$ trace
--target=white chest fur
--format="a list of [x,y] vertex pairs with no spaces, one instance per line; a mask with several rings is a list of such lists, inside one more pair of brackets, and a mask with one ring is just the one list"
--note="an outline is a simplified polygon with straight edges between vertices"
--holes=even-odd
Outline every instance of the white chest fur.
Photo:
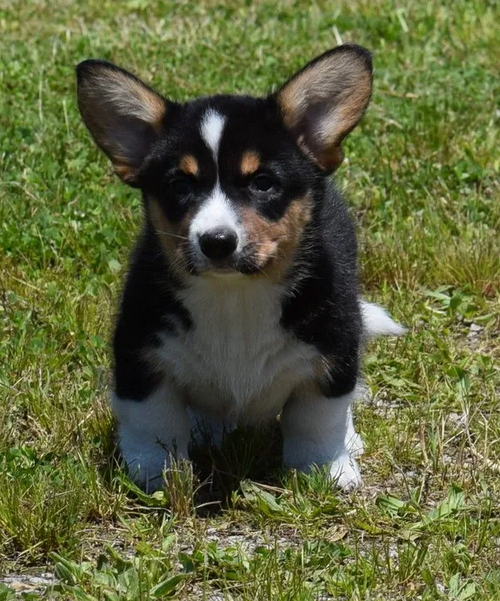
[[236,280],[228,282],[212,278],[196,278],[192,285],[180,294],[182,301],[191,314],[193,325],[188,332],[180,331],[174,335],[164,334],[162,338],[163,344],[155,353],[164,368],[187,393],[188,403],[194,408],[210,416],[248,423],[262,422],[278,414],[297,383],[313,372],[313,359],[318,354],[314,348],[298,341],[280,326],[282,292],[279,286],[267,281],[254,281],[249,285]]

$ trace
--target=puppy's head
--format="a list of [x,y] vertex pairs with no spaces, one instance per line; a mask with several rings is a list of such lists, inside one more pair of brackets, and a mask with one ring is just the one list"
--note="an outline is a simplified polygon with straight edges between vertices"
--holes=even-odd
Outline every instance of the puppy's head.
[[216,96],[179,104],[166,99],[129,73],[107,62],[90,60],[78,65],[78,103],[85,123],[97,144],[109,157],[117,174],[128,184],[143,189],[148,223],[159,238],[170,267],[180,273],[206,276],[251,275],[263,274],[278,279],[284,276],[313,213],[318,179],[332,172],[342,162],[341,142],[362,117],[371,96],[371,60],[368,52],[358,46],[344,45],[329,51],[312,61],[283,85],[279,91],[265,98],[237,96]]

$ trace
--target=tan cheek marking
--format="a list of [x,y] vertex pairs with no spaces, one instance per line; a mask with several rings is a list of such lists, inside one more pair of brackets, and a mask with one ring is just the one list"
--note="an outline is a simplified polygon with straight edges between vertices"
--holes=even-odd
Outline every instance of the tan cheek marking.
[[165,251],[165,256],[170,265],[176,272],[180,273],[183,269],[185,265],[184,258],[184,253],[188,242],[187,237],[189,229],[189,225],[192,215],[188,212],[186,215],[179,223],[174,224],[169,221],[165,215],[157,199],[151,196],[148,200],[148,211],[150,219],[162,246]]
[[197,176],[199,172],[199,167],[198,163],[196,159],[193,155],[186,155],[181,158],[179,165],[180,169],[189,175]]
[[259,215],[249,208],[242,211],[242,219],[249,241],[256,246],[257,263],[267,276],[277,280],[283,279],[292,263],[295,252],[299,244],[304,228],[311,219],[312,207],[311,197],[307,195],[306,197],[297,199],[292,202],[283,216],[279,221],[275,222],[270,221]]
[[252,151],[248,151],[243,154],[240,166],[241,171],[243,175],[250,175],[254,173],[259,169],[260,165],[260,160],[259,156],[256,152]]

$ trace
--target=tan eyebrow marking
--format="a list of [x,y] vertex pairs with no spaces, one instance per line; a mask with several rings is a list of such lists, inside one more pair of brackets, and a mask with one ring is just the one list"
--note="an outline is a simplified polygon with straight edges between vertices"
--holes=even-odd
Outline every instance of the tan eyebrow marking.
[[181,170],[190,175],[197,176],[199,172],[199,167],[198,163],[196,159],[193,155],[187,154],[189,155],[185,155],[181,158],[179,166]]
[[243,155],[241,161],[240,167],[241,171],[244,175],[250,175],[254,173],[259,169],[260,165],[260,158],[258,154],[254,151],[246,151]]

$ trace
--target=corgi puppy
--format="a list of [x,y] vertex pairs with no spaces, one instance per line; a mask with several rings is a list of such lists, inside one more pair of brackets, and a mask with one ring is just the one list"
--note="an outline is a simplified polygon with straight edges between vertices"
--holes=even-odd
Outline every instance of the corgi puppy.
[[306,471],[313,465],[327,465],[338,486],[347,490],[361,483],[356,457],[363,445],[353,428],[351,406],[360,391],[360,355],[364,339],[379,334],[398,334],[403,330],[380,307],[360,300],[355,229],[346,205],[328,177],[343,161],[342,141],[362,118],[373,90],[371,53],[356,45],[341,45],[315,58],[275,92],[265,97],[218,95],[180,103],[163,97],[129,72],[101,60],[87,60],[77,66],[78,100],[81,115],[94,140],[112,162],[115,172],[126,184],[141,189],[144,207],[144,225],[131,259],[114,335],[114,388],[112,406],[117,419],[120,450],[132,477],[149,491],[162,486],[162,474],[173,457],[186,459],[194,425],[203,426],[220,443],[221,433],[243,423],[260,426],[280,415],[286,467]]

